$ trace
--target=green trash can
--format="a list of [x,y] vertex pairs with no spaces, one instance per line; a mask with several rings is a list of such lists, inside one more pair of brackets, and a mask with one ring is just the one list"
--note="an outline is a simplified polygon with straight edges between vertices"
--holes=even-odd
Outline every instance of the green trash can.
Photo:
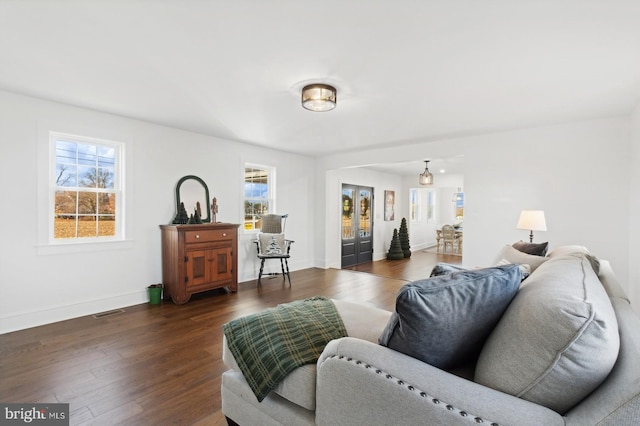
[[160,302],[162,298],[162,284],[153,284],[148,287],[149,297],[149,303],[155,305],[160,304]]

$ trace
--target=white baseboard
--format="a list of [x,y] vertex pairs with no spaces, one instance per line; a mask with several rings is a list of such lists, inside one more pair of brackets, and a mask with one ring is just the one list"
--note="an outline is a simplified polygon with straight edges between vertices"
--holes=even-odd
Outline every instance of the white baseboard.
[[148,302],[148,296],[146,288],[138,292],[123,294],[105,298],[76,303],[69,305],[51,307],[4,317],[0,317],[0,334],[16,331],[75,318],[94,314],[111,310],[125,308],[130,306]]

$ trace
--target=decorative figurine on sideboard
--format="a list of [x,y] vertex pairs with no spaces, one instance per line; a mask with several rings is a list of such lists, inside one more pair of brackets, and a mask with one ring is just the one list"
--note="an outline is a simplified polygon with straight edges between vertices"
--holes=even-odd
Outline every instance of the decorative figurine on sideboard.
[[[195,208],[193,213],[190,218],[188,224],[203,224],[202,220],[201,219],[200,212],[199,208]],[[199,207],[199,202],[198,205]]]
[[175,218],[172,223],[175,224],[187,224],[189,221],[189,217],[186,210],[183,202],[181,202],[180,205],[178,212]]
[[217,223],[217,216],[218,210],[217,199],[215,196],[212,200],[211,211],[212,209],[212,218],[211,222],[213,223]]

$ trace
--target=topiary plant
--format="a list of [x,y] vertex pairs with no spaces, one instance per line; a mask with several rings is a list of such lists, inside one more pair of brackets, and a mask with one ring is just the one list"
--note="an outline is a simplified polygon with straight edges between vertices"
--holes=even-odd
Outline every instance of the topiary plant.
[[389,251],[387,255],[387,259],[392,260],[397,260],[404,259],[404,254],[401,247],[397,229],[394,229],[393,237],[392,238]]
[[399,232],[399,237],[402,251],[405,258],[411,257],[411,253],[409,239],[408,229],[407,225],[406,218],[402,218],[400,227]]

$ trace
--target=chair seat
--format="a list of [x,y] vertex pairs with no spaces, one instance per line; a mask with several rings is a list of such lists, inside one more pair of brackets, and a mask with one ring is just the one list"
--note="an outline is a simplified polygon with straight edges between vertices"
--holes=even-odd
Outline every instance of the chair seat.
[[260,259],[273,258],[290,258],[290,255],[288,254],[258,254],[258,256],[256,256]]

